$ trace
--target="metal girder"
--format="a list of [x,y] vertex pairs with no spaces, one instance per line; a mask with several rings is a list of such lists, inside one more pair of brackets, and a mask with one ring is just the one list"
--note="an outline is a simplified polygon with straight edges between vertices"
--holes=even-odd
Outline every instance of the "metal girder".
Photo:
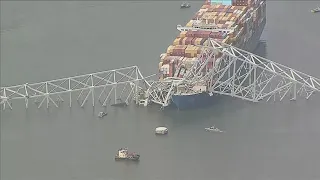
[[[209,46],[202,46],[202,51],[198,58],[198,62],[193,65],[185,76],[179,79],[167,78],[161,82],[153,83],[148,92],[150,101],[154,102],[163,106],[168,106],[171,101],[171,97],[175,92],[176,85],[184,85],[191,94],[194,86],[200,83],[207,86],[209,93],[214,93],[236,97],[245,100],[256,102],[266,99],[268,102],[273,97],[275,101],[277,97],[281,101],[285,96],[290,96],[291,100],[296,100],[297,95],[304,96],[308,99],[314,92],[320,92],[320,81],[319,79],[293,69],[254,54],[224,43],[209,39]],[[213,62],[215,68],[206,69],[209,62]]]
[[[48,108],[50,103],[57,107],[64,101],[63,95],[68,95],[70,108],[72,103],[72,94],[78,93],[77,99],[82,108],[91,95],[92,105],[95,106],[95,94],[99,94],[98,99],[100,103],[104,106],[108,104],[127,103],[133,99],[139,104],[146,106],[151,102],[159,104],[163,107],[170,105],[172,95],[177,93],[176,89],[178,86],[183,88],[190,93],[195,93],[194,87],[200,85],[206,85],[208,93],[214,93],[231,96],[254,102],[260,101],[264,99],[268,101],[272,98],[281,100],[289,94],[292,100],[297,99],[297,95],[304,96],[308,99],[313,93],[320,91],[320,81],[319,79],[267,59],[224,43],[209,39],[209,46],[202,46],[202,51],[197,61],[182,78],[167,78],[161,81],[147,81],[142,75],[137,66],[135,66],[100,72],[38,83],[20,85],[8,87],[1,87],[0,92],[0,105],[5,109],[7,105],[12,110],[12,105],[11,100],[20,99],[24,99],[27,108],[30,99],[35,99],[39,109],[45,101]],[[213,68],[208,68],[209,63],[213,64]]]
[[255,102],[265,99],[269,101],[271,97],[278,98],[280,101],[289,94],[292,100],[296,100],[297,95],[304,96],[308,99],[314,92],[320,92],[320,79],[311,76],[288,67],[251,53],[224,43],[215,41],[210,38],[210,48],[218,49],[224,54],[219,60],[220,67],[218,72],[213,74],[212,78],[216,81],[210,88],[210,92],[228,95]]
[[61,102],[64,102],[63,96],[67,96],[69,99],[69,106],[71,107],[74,95],[77,95],[77,100],[80,104],[82,108],[89,98],[92,99],[92,105],[95,106],[95,95],[99,93],[98,100],[104,107],[109,103],[119,104],[120,103],[129,103],[129,101],[136,97],[138,92],[142,89],[147,89],[150,85],[145,79],[149,77],[144,78],[137,66],[123,68],[88,74],[54,80],[46,81],[38,83],[26,84],[19,85],[8,87],[1,87],[0,93],[1,97],[0,102],[4,110],[8,106],[12,109],[11,100],[24,99],[25,101],[26,108],[28,108],[29,100],[34,99],[39,108],[46,102],[47,109],[51,103],[55,106],[58,107]]
[[148,88],[146,92],[147,96],[147,100],[148,102],[152,102],[160,105],[163,107],[165,107],[169,105],[171,101],[171,97],[174,91],[173,90],[174,86],[181,83],[182,81],[182,79],[176,78],[169,78],[163,81],[155,81],[151,82],[151,86]]

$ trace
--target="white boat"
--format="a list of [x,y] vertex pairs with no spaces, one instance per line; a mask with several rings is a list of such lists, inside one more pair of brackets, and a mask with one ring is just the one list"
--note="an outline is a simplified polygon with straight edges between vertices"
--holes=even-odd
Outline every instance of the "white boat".
[[108,113],[103,112],[99,112],[98,117],[101,118],[107,115]]
[[206,128],[205,129],[206,131],[215,132],[224,132],[219,129],[213,126],[212,127]]
[[189,4],[185,2],[183,3],[182,3],[180,7],[183,8],[187,8],[191,7],[190,4]]
[[164,127],[157,127],[155,130],[155,134],[159,134],[163,135],[168,133],[168,128]]
[[320,12],[320,7],[318,7],[316,8],[311,10],[312,13],[315,13]]

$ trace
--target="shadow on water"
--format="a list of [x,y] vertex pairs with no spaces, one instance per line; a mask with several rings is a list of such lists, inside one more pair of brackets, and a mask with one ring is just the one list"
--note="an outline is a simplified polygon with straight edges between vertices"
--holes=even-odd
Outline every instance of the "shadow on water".
[[266,58],[267,56],[267,42],[264,40],[260,40],[260,41],[257,47],[254,51],[254,55],[255,54],[262,57]]

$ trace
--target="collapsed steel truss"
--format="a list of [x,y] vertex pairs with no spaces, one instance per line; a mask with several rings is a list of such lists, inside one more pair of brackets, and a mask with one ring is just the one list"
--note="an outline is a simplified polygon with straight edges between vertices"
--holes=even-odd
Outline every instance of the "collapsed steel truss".
[[77,96],[77,100],[82,108],[90,97],[92,100],[92,105],[95,106],[95,94],[99,94],[98,99],[100,103],[104,106],[108,104],[114,105],[121,104],[128,104],[131,99],[138,98],[139,90],[148,88],[150,85],[142,75],[137,66],[132,66],[118,69],[95,73],[71,77],[48,81],[37,83],[27,84],[29,83],[8,87],[1,87],[0,93],[1,97],[1,102],[0,102],[4,110],[7,106],[12,110],[12,100],[20,99],[24,99],[26,108],[28,108],[29,100],[34,99],[39,108],[46,102],[47,109],[51,103],[55,106],[58,107],[61,102],[64,102],[65,97],[69,99],[69,105],[71,108],[73,96]]
[[[209,39],[209,46],[202,46],[202,51],[199,57],[199,61],[193,65],[183,78],[177,78],[171,77],[161,81],[147,81],[142,75],[139,69],[135,66],[95,73],[37,83],[20,85],[8,87],[1,87],[0,92],[0,103],[4,109],[8,106],[12,110],[12,100],[19,99],[24,99],[27,108],[30,99],[34,99],[39,109],[45,101],[48,109],[50,102],[57,107],[65,98],[69,98],[69,105],[71,108],[73,97],[73,93],[77,95],[77,100],[82,108],[91,96],[92,105],[95,106],[95,94],[99,94],[98,99],[103,106],[109,105],[128,104],[132,99],[138,104],[142,104],[146,106],[151,102],[159,104],[163,107],[168,106],[171,102],[171,98],[173,94],[177,93],[177,88],[182,86],[189,92],[197,93],[199,91],[193,87],[201,85],[207,87],[206,91],[210,94],[214,93],[231,96],[254,102],[260,101],[264,99],[268,101],[272,98],[282,100],[285,96],[290,96],[292,100],[296,99],[297,95],[304,96],[308,99],[313,93],[320,90],[320,80],[316,78],[251,53],[229,45]],[[213,68],[208,68],[208,63],[213,63]]]
[[[304,96],[308,99],[313,93],[320,91],[320,81],[319,79],[267,59],[224,43],[209,39],[209,45],[201,47],[203,50],[198,63],[194,64],[188,74],[182,78],[168,78],[160,82],[155,83],[149,88],[148,95],[149,100],[165,107],[169,105],[171,101],[171,96],[176,93],[175,88],[178,86],[185,86],[189,92],[196,92],[193,88],[196,84],[202,82],[208,87],[207,92],[231,96],[254,102],[260,101],[264,99],[268,101],[273,97],[275,101],[277,97],[280,101],[285,97],[290,96],[292,100],[296,100],[297,95]],[[210,70],[206,70],[209,61],[214,61],[214,67]]]

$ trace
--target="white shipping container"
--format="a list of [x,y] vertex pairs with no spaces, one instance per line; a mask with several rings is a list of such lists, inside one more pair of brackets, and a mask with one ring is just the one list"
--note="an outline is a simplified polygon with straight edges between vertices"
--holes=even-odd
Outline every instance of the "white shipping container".
[[201,9],[197,12],[203,13],[208,11],[208,8],[204,8],[206,9]]
[[166,75],[169,74],[169,64],[166,64],[162,66],[161,69],[161,71],[164,72],[162,73]]

